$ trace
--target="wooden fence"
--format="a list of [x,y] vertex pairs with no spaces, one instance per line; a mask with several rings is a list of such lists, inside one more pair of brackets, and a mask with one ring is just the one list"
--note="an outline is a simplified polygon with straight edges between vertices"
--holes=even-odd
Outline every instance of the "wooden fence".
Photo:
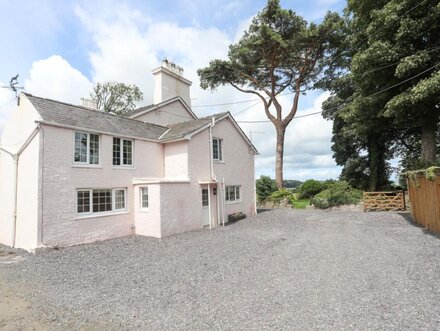
[[418,175],[414,178],[408,180],[408,190],[412,217],[416,223],[436,233],[440,233],[440,180],[437,176],[433,181],[426,179],[424,175]]
[[406,209],[405,200],[405,196],[403,191],[395,191],[393,192],[364,192],[363,197],[364,211],[397,211]]

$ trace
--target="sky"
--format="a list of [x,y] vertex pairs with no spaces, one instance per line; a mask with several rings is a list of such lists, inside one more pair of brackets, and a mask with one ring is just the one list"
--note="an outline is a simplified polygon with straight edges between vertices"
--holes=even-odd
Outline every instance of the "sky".
[[[100,0],[96,1],[78,0],[21,0],[19,6],[14,1],[0,0],[0,41],[3,46],[0,52],[0,86],[7,85],[11,77],[20,74],[19,80],[25,91],[32,94],[79,105],[80,99],[87,96],[96,82],[115,81],[137,85],[145,95],[139,106],[151,104],[153,99],[153,77],[151,73],[165,57],[184,68],[184,76],[192,81],[191,100],[194,111],[199,117],[230,110],[246,134],[250,135],[260,154],[256,159],[256,176],[267,175],[274,177],[275,161],[275,131],[272,123],[239,123],[243,121],[266,120],[262,105],[254,100],[255,96],[246,95],[229,87],[221,87],[213,91],[205,91],[200,88],[196,69],[206,67],[212,59],[226,59],[229,45],[239,40],[253,18],[267,3],[262,0],[127,0]],[[335,165],[331,150],[332,123],[323,119],[320,114],[296,119],[290,125],[286,133],[284,167],[284,178],[297,180],[338,178],[341,168]],[[310,22],[319,22],[328,10],[342,12],[345,0],[281,0],[282,7],[291,9]],[[304,115],[322,110],[320,105],[328,96],[327,92],[314,90],[300,97],[298,115]],[[15,106],[14,95],[6,89],[0,88],[0,131],[3,129],[8,117]],[[282,104],[286,109],[291,103],[291,95],[282,96]],[[239,102],[221,106],[217,104]]]

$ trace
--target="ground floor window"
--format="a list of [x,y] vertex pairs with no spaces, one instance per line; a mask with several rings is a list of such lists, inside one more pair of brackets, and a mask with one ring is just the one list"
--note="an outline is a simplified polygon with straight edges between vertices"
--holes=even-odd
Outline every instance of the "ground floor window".
[[202,206],[204,207],[209,206],[209,199],[208,195],[209,193],[208,189],[202,189]]
[[82,189],[77,191],[77,214],[96,213],[108,212],[117,211],[121,211],[126,210],[126,188],[119,188],[115,189]]
[[225,198],[226,202],[242,201],[241,200],[241,186],[236,185],[234,186],[226,186],[225,189]]
[[144,210],[149,208],[149,202],[148,187],[141,187],[140,190],[141,209],[145,209]]

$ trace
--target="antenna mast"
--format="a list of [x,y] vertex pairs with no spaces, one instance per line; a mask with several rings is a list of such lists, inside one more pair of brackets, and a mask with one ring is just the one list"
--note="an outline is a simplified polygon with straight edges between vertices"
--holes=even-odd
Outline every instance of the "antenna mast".
[[15,75],[17,76],[14,76],[10,79],[9,86],[1,86],[1,88],[6,88],[11,90],[15,93],[15,97],[17,98],[18,101],[18,94],[19,90],[21,90],[25,88],[22,86],[16,86],[19,84],[18,80],[19,74]]

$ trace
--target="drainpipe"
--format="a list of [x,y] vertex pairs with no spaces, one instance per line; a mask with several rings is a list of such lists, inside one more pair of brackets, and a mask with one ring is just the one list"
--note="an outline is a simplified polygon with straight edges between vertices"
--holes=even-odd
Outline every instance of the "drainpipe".
[[15,248],[16,235],[17,213],[18,191],[18,171],[19,159],[20,155],[29,144],[38,132],[39,128],[37,126],[26,140],[22,147],[19,149],[17,153],[13,153],[9,151],[2,147],[0,149],[8,154],[13,158],[14,164],[14,177],[13,200],[14,198],[12,218],[13,224],[12,232],[11,247]]
[[[209,136],[210,166],[210,180],[212,181],[216,181],[214,177],[213,160],[213,154],[212,133],[212,128],[214,127],[215,123],[215,119],[216,118],[212,117],[211,126],[210,124],[209,131]],[[209,183],[208,186],[208,190],[209,194],[208,195],[209,206],[209,210],[210,230],[212,227],[212,206],[210,197],[211,195],[211,187]],[[218,205],[217,208],[218,210]]]

